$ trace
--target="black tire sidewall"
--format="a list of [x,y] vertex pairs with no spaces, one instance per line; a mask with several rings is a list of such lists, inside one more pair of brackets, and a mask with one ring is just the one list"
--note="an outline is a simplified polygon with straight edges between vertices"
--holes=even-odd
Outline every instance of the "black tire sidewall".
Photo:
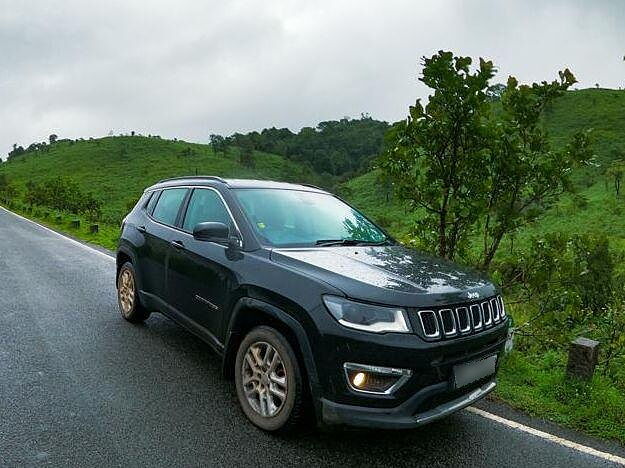
[[[264,430],[274,432],[280,431],[292,425],[293,420],[297,415],[301,402],[303,388],[300,367],[294,352],[287,339],[275,329],[266,326],[262,326],[254,329],[245,337],[239,346],[235,363],[235,380],[237,395],[244,413],[252,423]],[[287,372],[287,399],[279,413],[272,417],[265,417],[256,412],[249,404],[243,390],[242,379],[242,366],[244,357],[250,345],[258,341],[263,341],[272,345],[279,353]]]

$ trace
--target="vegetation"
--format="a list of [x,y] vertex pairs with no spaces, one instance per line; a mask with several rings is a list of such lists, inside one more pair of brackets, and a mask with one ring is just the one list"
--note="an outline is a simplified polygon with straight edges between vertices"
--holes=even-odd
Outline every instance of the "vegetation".
[[369,163],[380,154],[383,146],[384,135],[388,129],[388,123],[375,120],[364,114],[358,119],[344,118],[340,120],[320,122],[315,128],[305,126],[296,134],[286,128],[271,128],[244,134],[236,133],[226,138],[215,135],[210,136],[211,144],[216,152],[226,144],[280,155],[291,160],[305,165],[326,178],[346,178],[357,172],[367,168]]
[[488,268],[505,234],[509,234],[536,217],[570,185],[570,169],[591,159],[585,132],[578,132],[561,151],[552,150],[540,122],[544,109],[576,81],[568,69],[560,73],[560,81],[522,86],[512,76],[500,95],[501,107],[490,105],[488,89],[495,70],[492,62],[481,60],[476,71],[471,73],[472,60],[468,57],[454,57],[452,53],[442,51],[430,58],[425,58],[422,81],[435,91],[424,108],[418,99],[406,122],[399,123],[389,149],[380,162],[387,179],[392,181],[398,195],[412,207],[424,211],[412,230],[422,242],[443,257],[453,259],[466,248],[472,234],[479,230],[483,243],[480,265],[484,270]]

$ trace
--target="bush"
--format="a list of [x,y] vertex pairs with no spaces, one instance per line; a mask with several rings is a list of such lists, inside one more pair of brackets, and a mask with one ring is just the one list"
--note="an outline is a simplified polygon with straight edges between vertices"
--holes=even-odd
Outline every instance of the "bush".
[[542,353],[555,349],[566,350],[571,340],[580,334],[601,342],[600,360],[606,374],[615,375],[625,357],[625,290],[620,272],[614,267],[622,261],[622,255],[614,252],[605,236],[589,235],[568,236],[557,233],[532,240],[527,250],[500,264],[497,274],[501,276],[504,284],[516,291],[516,295],[528,313],[523,323],[518,323],[519,347],[527,351]]
[[48,207],[56,210],[69,212],[77,214],[84,214],[89,220],[94,221],[98,219],[101,215],[102,202],[94,197],[91,192],[87,193],[82,192],[77,184],[70,179],[59,177],[47,180],[41,183],[37,183],[30,181],[26,184],[27,189],[25,200],[28,205],[36,205]]

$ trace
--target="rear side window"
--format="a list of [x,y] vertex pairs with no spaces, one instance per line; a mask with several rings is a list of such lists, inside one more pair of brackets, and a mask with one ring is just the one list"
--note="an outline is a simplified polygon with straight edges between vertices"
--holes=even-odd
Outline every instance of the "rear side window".
[[163,190],[156,204],[156,206],[152,215],[154,219],[164,224],[174,226],[181,204],[184,199],[188,189],[184,188],[179,188],[177,189],[171,189]]
[[192,232],[194,227],[199,223],[204,222],[220,222],[230,226],[230,217],[224,204],[220,196],[215,191],[208,189],[195,189],[189,202],[183,226],[183,229],[188,232]]
[[158,199],[160,192],[161,191],[156,191],[152,193],[150,198],[146,207],[146,211],[150,214],[152,213]]

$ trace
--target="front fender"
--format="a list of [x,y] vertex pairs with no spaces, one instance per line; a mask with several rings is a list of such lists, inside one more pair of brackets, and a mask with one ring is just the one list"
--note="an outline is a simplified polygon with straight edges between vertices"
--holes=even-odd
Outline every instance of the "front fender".
[[265,314],[286,327],[291,331],[297,342],[306,373],[310,391],[317,415],[320,415],[320,398],[321,394],[317,369],[308,336],[301,323],[291,315],[275,305],[250,297],[242,297],[236,303],[231,314],[226,335],[225,351],[223,360],[224,372],[228,376],[228,366],[234,362],[238,346],[241,326],[243,322],[242,317],[246,310],[255,310]]

